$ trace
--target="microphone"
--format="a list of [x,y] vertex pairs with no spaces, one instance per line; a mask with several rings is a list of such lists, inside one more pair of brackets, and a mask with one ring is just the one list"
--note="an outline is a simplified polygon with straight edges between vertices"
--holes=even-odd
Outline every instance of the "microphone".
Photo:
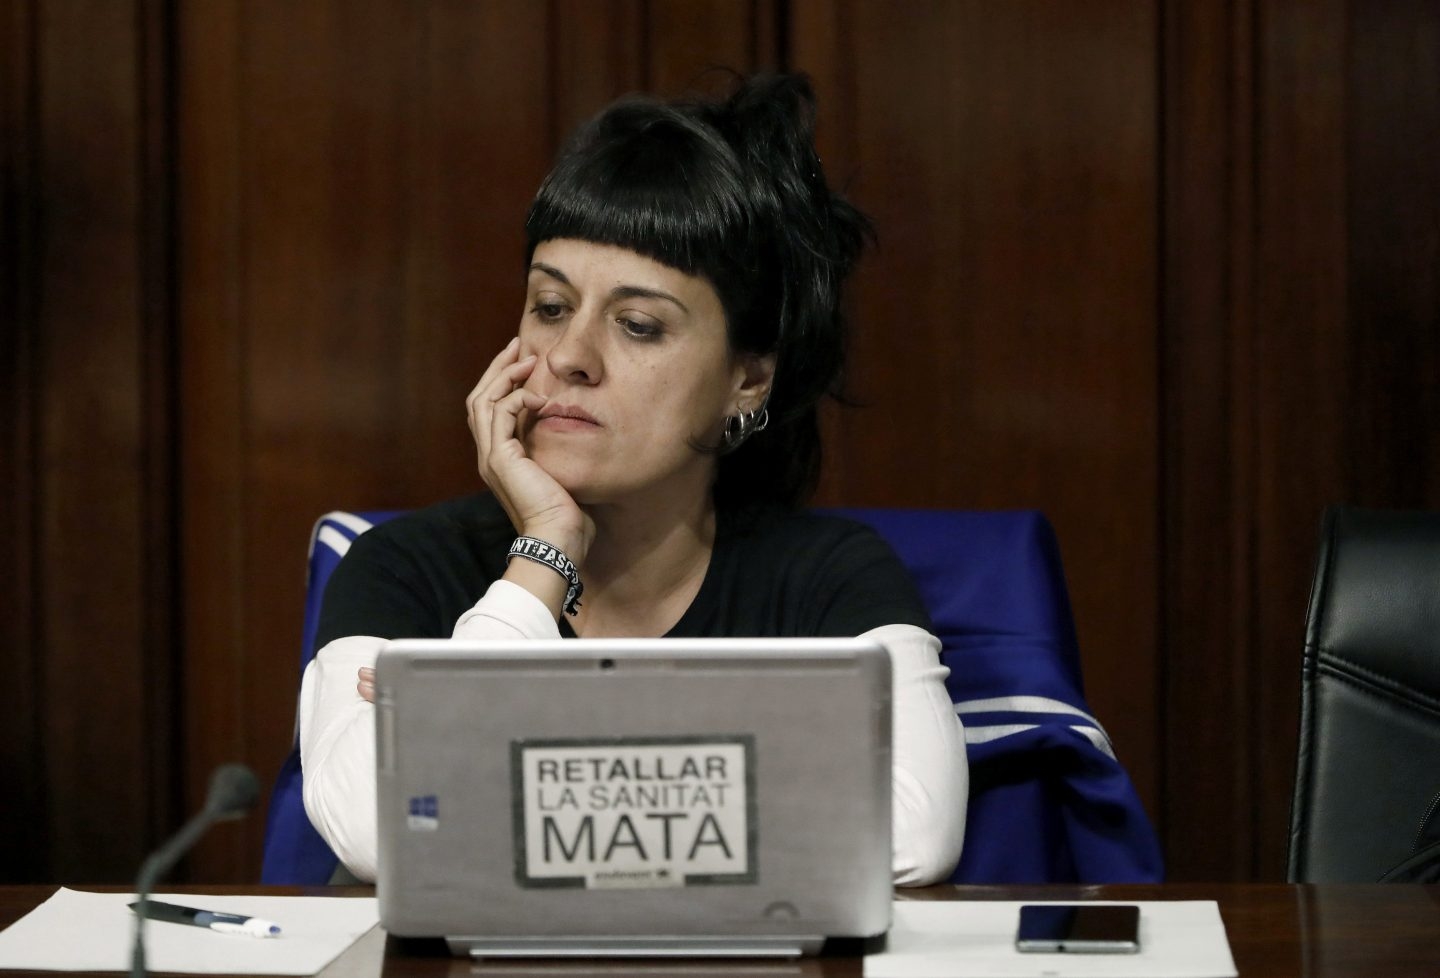
[[[252,771],[242,764],[233,763],[220,766],[213,772],[204,806],[169,840],[146,858],[139,871],[136,886],[137,899],[143,908],[155,883],[191,848],[214,822],[242,818],[256,803],[260,791],[258,782]],[[144,937],[145,914],[137,912],[136,916],[131,968],[132,978],[143,978],[146,972]]]

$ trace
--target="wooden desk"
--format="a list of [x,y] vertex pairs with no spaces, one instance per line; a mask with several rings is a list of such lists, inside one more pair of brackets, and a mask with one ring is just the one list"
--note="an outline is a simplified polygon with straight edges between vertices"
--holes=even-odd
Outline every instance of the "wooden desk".
[[[1440,976],[1440,886],[1391,885],[1297,886],[1278,884],[1176,884],[1160,886],[970,888],[945,886],[900,892],[905,899],[1040,900],[1114,899],[1125,900],[1217,900],[1237,966],[1242,978],[1412,978]],[[601,962],[480,967],[441,955],[426,958],[401,954],[377,927],[322,973],[327,978],[480,978],[486,974],[519,976],[672,975],[683,972],[686,978],[792,976],[860,976],[859,960],[828,958],[768,964],[763,961],[678,969],[675,963]],[[0,886],[0,927],[7,926],[55,892],[53,886]],[[262,888],[277,895],[369,895],[374,891],[367,887],[312,889]],[[254,893],[261,887],[183,887],[187,892]]]

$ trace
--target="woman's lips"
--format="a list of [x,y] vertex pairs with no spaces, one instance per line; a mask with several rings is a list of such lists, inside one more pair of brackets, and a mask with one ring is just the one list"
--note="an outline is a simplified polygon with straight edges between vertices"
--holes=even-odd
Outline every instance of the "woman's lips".
[[601,427],[600,422],[587,412],[576,406],[548,404],[539,413],[538,422],[549,428],[559,430],[583,430]]

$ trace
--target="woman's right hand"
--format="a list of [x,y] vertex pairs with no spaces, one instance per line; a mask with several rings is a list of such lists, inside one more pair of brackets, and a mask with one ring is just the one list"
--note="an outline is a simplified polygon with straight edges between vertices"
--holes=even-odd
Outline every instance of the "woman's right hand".
[[541,539],[563,551],[575,564],[582,564],[595,533],[592,520],[580,509],[568,492],[527,454],[519,436],[523,412],[537,412],[548,399],[523,387],[538,361],[535,355],[520,358],[518,336],[497,355],[466,399],[469,426],[477,448],[478,473],[502,505],[518,533]]

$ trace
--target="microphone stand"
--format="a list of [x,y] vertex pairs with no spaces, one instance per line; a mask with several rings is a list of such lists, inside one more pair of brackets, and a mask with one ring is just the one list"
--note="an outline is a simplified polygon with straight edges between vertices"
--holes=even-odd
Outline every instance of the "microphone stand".
[[203,808],[184,825],[176,835],[145,859],[137,877],[136,889],[139,906],[136,914],[131,962],[131,978],[146,978],[146,962],[144,935],[146,916],[142,911],[156,882],[191,848],[214,822],[242,817],[254,803],[258,789],[253,773],[242,765],[230,764],[217,769],[212,778],[208,797]]

